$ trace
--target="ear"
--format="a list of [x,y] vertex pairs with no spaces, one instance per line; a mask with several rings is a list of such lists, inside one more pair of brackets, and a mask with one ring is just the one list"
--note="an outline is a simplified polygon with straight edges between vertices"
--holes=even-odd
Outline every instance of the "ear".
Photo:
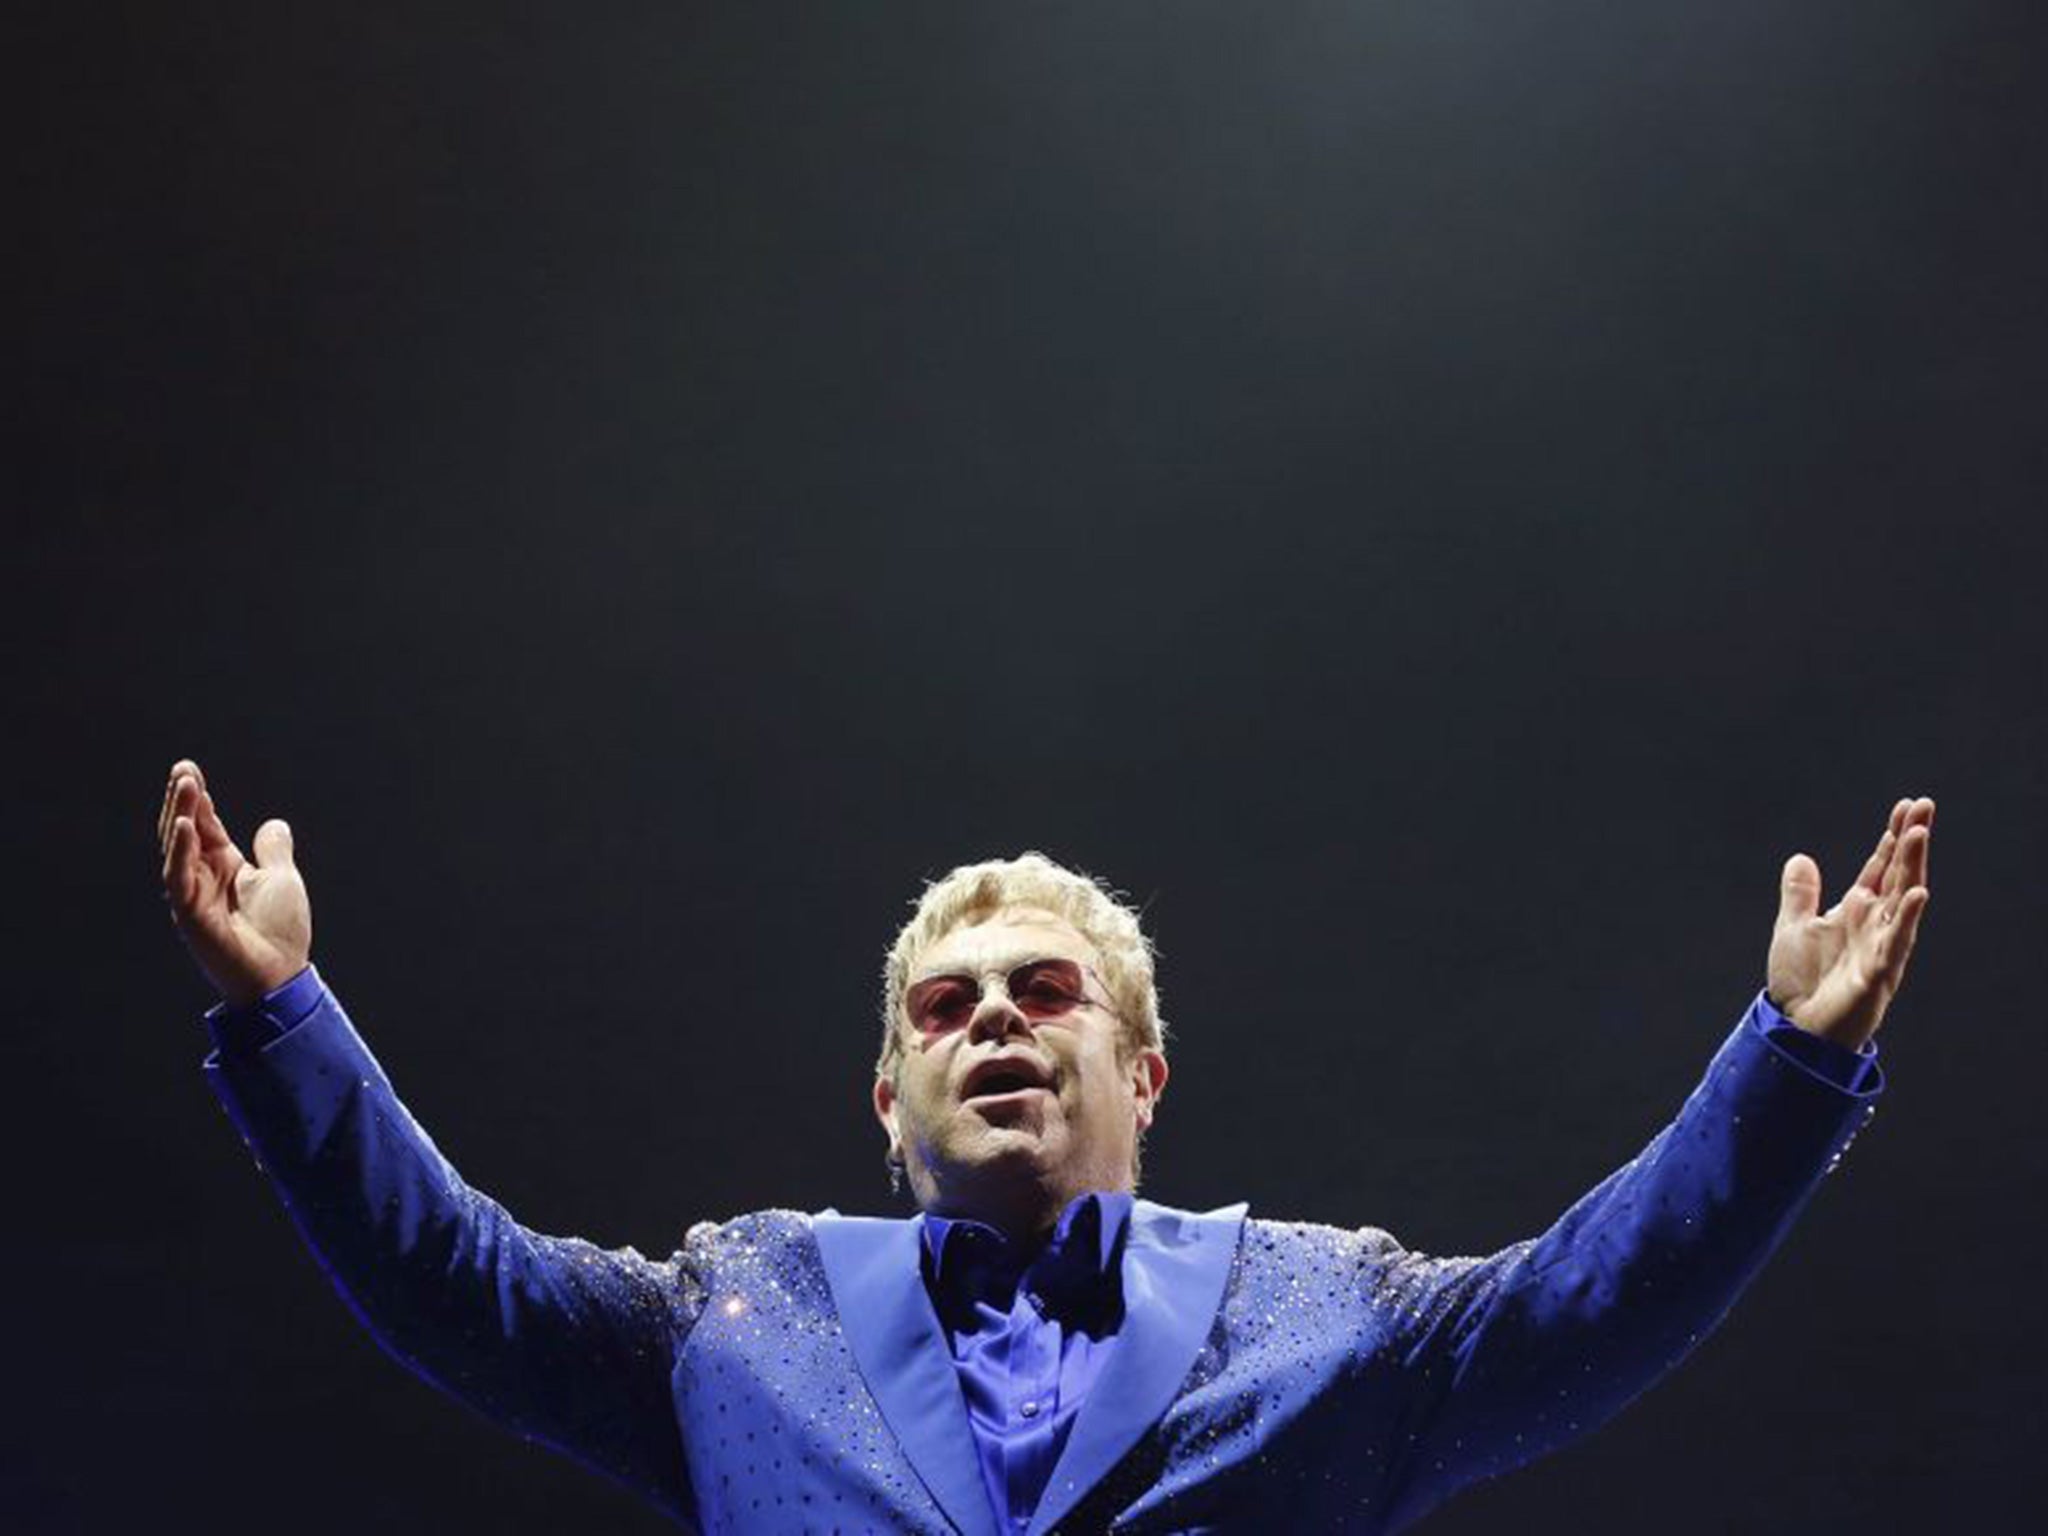
[[1144,1049],[1136,1053],[1130,1066],[1138,1129],[1142,1132],[1150,1128],[1170,1072],[1164,1053],[1154,1049]]
[[876,1115],[888,1135],[892,1152],[901,1146],[896,1123],[896,1095],[893,1081],[888,1076],[878,1075],[874,1084],[872,1100]]

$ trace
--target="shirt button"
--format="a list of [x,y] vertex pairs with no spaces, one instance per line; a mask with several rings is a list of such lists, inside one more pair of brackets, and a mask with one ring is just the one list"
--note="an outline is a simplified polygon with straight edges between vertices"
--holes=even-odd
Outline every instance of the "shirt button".
[[1037,1400],[1026,1400],[1020,1406],[1020,1412],[1026,1419],[1035,1418],[1041,1408]]

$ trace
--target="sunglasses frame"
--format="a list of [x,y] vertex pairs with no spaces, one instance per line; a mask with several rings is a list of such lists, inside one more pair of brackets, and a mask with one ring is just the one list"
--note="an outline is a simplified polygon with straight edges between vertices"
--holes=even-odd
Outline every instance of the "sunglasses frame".
[[[987,998],[992,978],[1000,978],[1004,998],[1034,1024],[1066,1017],[1082,1007],[1096,1006],[1121,1020],[1121,1012],[1109,1004],[1099,1002],[1087,992],[1086,983],[1092,978],[1107,997],[1110,990],[1093,968],[1068,956],[1044,955],[1029,958],[1004,968],[993,968],[978,975],[965,972],[947,972],[925,977],[905,989],[903,1007],[911,1028],[921,1037],[930,1038],[965,1027]],[[1017,997],[1013,984],[1022,972],[1050,964],[1074,968],[1083,982],[1072,1003],[1056,1011],[1037,1016]],[[938,983],[966,983],[975,987],[971,1008],[958,1024],[927,1029],[919,1015],[919,996]]]

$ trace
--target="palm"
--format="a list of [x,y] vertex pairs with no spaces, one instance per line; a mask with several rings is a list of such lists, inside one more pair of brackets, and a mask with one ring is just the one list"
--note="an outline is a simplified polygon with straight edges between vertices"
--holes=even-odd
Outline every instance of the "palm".
[[282,962],[295,950],[309,949],[310,904],[303,876],[291,865],[269,870],[243,859],[230,880],[222,883],[221,909],[236,942],[251,954]]
[[1925,882],[1934,806],[1930,799],[1899,801],[1886,830],[1856,880],[1833,907],[1820,912],[1821,881],[1818,866],[1806,854],[1796,854],[1785,866],[1781,907],[1767,962],[1767,991],[1779,1008],[1800,1027],[1858,1048],[1875,1034],[1904,974],[1929,893]]

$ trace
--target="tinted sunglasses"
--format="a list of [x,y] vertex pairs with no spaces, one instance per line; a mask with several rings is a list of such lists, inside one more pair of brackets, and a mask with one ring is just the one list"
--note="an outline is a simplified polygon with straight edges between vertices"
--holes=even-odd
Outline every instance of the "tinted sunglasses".
[[[1094,1001],[1086,994],[1086,978],[1095,974],[1077,961],[1057,957],[1028,960],[1008,971],[1005,981],[1006,996],[1025,1018],[1034,1023],[1061,1018]],[[905,1007],[914,1028],[925,1034],[941,1033],[962,1027],[972,1018],[984,995],[980,978],[961,974],[930,976],[906,990]]]

